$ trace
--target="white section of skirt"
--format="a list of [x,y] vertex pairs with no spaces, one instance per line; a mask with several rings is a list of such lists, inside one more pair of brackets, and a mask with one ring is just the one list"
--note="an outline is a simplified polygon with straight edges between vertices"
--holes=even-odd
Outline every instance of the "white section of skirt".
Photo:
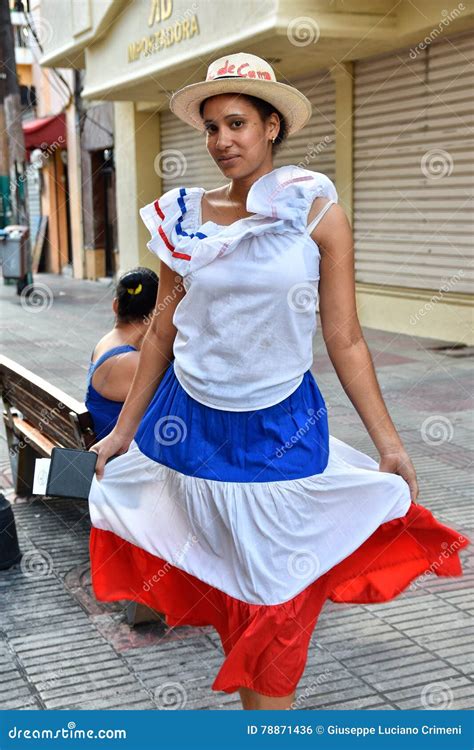
[[[141,453],[136,443],[132,442],[129,451],[107,463],[102,481],[94,478],[89,497],[89,505],[92,524],[97,528],[113,532],[123,539],[168,562],[233,597],[250,604],[275,605],[288,601],[359,547],[383,523],[405,515],[410,505],[409,485],[399,475],[380,471],[372,458],[330,435],[328,464],[323,473],[302,479],[248,483],[226,482],[188,476],[157,463]],[[157,567],[157,582],[162,573]],[[137,580],[137,587],[147,584]]]

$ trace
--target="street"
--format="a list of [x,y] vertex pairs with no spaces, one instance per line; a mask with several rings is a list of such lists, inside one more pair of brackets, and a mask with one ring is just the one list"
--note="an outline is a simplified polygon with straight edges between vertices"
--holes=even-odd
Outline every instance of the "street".
[[[97,603],[91,589],[88,556],[89,523],[87,502],[15,498],[12,488],[8,452],[2,430],[1,470],[3,491],[13,506],[23,559],[22,564],[0,572],[0,594],[3,610],[0,637],[0,709],[166,709],[167,694],[181,685],[187,709],[240,709],[239,694],[214,693],[209,688],[223,658],[219,637],[211,628],[186,627],[168,628],[158,622],[130,628],[125,619],[124,603]],[[465,576],[452,579],[422,576],[394,601],[378,605],[338,605],[327,601],[313,636],[307,666],[298,690],[296,709],[464,709],[474,707],[473,651],[467,646],[473,608],[472,547],[460,553]],[[451,351],[438,349],[448,342],[416,337],[416,325],[412,336],[364,328],[388,409],[417,470],[420,487],[418,502],[430,509],[440,521],[473,538],[472,455],[473,422],[469,395],[472,390],[472,348]],[[76,280],[53,274],[37,274],[35,306],[23,305],[13,286],[0,285],[2,352],[79,400],[83,400],[89,356],[97,340],[112,326],[112,284]],[[331,434],[376,458],[376,452],[358,416],[339,383],[318,330],[313,371],[327,403]]]

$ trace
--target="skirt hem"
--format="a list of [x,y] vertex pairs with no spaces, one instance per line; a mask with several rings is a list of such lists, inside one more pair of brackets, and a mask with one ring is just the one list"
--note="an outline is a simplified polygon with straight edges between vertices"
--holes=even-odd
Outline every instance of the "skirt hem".
[[[394,599],[417,578],[429,572],[445,577],[458,577],[463,574],[458,552],[469,544],[469,539],[438,522],[427,509],[412,503],[406,516],[383,523],[359,548],[312,583],[292,599],[280,605],[248,604],[225,593],[122,539],[112,532],[92,527],[90,542],[93,590],[99,601],[133,600],[164,614],[166,624],[170,627],[183,626],[214,627],[222,642],[225,658],[212,684],[212,690],[233,693],[242,686],[269,697],[284,697],[294,692],[305,668],[310,638],[326,599],[338,603],[381,603]],[[158,581],[150,586],[153,572]]]

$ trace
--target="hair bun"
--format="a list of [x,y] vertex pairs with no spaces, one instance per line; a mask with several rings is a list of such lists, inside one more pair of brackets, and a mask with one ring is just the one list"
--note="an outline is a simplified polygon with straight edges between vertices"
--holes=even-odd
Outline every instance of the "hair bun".
[[133,288],[137,286],[141,279],[140,275],[136,271],[128,272],[120,278],[120,284],[127,288]]
[[158,277],[153,270],[145,267],[136,267],[125,272],[119,279],[116,288],[116,298],[118,302],[117,318],[123,322],[143,321],[144,318],[150,314],[156,303],[159,282]]

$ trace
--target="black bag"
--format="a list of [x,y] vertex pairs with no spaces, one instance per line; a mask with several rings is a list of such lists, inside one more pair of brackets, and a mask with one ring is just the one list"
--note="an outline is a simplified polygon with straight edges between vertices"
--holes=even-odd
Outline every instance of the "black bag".
[[96,453],[89,451],[56,447],[52,449],[50,466],[45,494],[50,496],[65,497],[76,499],[88,499],[98,457]]

